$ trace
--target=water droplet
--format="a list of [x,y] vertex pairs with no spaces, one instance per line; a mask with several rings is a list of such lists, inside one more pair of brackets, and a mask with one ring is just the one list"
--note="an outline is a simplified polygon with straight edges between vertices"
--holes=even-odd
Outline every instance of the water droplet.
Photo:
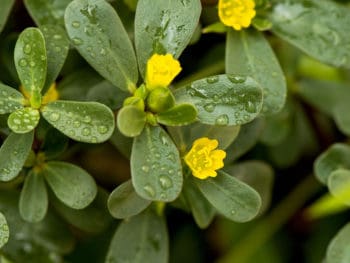
[[161,175],[159,179],[160,186],[164,189],[166,189],[170,188],[173,184],[171,179],[169,179],[171,178],[165,175]]
[[246,104],[246,111],[251,113],[255,113],[256,112],[256,108],[254,103],[250,101],[249,100]]
[[246,77],[242,76],[232,75],[227,75],[227,77],[231,82],[235,84],[244,83],[246,81]]
[[82,134],[85,136],[87,136],[91,134],[91,132],[90,128],[87,128],[87,127],[83,129]]
[[204,107],[204,110],[210,113],[214,111],[215,109],[215,105],[211,103],[210,104],[206,104]]
[[73,20],[72,25],[74,28],[79,28],[80,26],[80,22],[76,21],[74,21]]
[[208,77],[206,80],[208,84],[212,84],[218,82],[219,81],[219,77],[217,76],[210,76],[212,77]]
[[36,63],[34,61],[30,61],[29,65],[31,66],[29,67],[35,67]]
[[237,212],[235,210],[231,210],[231,214],[233,215]]
[[49,117],[50,120],[54,122],[59,120],[60,116],[60,114],[55,112],[52,112]]
[[93,136],[91,139],[91,143],[97,143],[98,139],[97,141],[97,137]]
[[103,47],[100,51],[100,55],[104,56],[105,54],[106,56],[106,51]]
[[229,122],[229,117],[225,114],[218,116],[215,121],[215,124],[218,125],[227,125]]
[[149,171],[149,166],[143,166],[141,167],[142,171],[144,171],[146,173],[150,172]]
[[18,151],[14,150],[13,153],[13,155],[18,155]]
[[100,134],[104,134],[108,132],[108,127],[104,125],[102,125],[98,127],[98,131]]
[[85,116],[83,120],[83,122],[88,123],[92,122],[91,121],[91,117],[89,116]]
[[24,53],[26,54],[30,54],[32,49],[30,44],[26,44],[23,48]]
[[56,50],[54,51],[58,53],[62,51],[61,47],[57,46],[53,49]]
[[15,124],[20,125],[21,124],[21,120],[17,118],[14,118],[13,121]]
[[82,39],[78,38],[73,38],[72,40],[75,45],[79,45],[83,44],[83,43]]
[[77,120],[73,122],[73,127],[75,128],[79,128],[81,125],[80,121]]
[[151,197],[154,197],[155,195],[155,191],[153,187],[149,185],[145,185],[143,188],[144,190],[147,194],[148,195]]
[[22,67],[26,67],[27,65],[28,64],[26,59],[23,58],[19,60],[19,65]]

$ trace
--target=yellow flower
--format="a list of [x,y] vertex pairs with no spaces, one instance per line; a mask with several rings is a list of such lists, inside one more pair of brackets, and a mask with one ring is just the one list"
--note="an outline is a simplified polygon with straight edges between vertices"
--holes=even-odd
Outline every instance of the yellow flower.
[[146,85],[149,90],[152,90],[157,87],[167,87],[172,81],[179,73],[182,69],[178,60],[174,59],[172,55],[168,54],[164,55],[155,54],[147,61],[146,72]]
[[[56,88],[56,83],[53,83],[42,98],[42,104],[46,104],[50,102],[52,102],[58,100],[59,96],[59,94]],[[21,93],[23,94],[25,98],[30,99],[30,94],[26,91],[22,85],[21,84],[20,89]]]
[[218,8],[219,12],[219,17],[222,23],[228,26],[232,27],[236,30],[241,30],[243,26],[245,28],[250,26],[252,20],[256,14],[255,8],[255,4],[254,0],[219,0]]
[[203,137],[194,141],[193,145],[190,151],[186,154],[185,159],[186,164],[190,167],[193,175],[194,176],[200,179],[205,179],[209,177],[216,177],[217,173],[216,171],[224,166],[223,160],[226,156],[226,152],[222,150],[215,150],[218,145],[218,140],[211,140],[205,137]]

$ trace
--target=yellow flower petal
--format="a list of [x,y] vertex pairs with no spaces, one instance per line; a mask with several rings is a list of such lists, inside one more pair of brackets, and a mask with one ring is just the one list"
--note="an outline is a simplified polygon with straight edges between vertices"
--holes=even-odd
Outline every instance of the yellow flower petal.
[[53,83],[50,87],[45,94],[42,99],[42,104],[47,104],[51,102],[55,101],[59,99],[59,94],[56,88],[56,83]]
[[147,61],[146,72],[146,80],[145,78],[146,85],[149,90],[152,90],[157,87],[167,87],[172,81],[180,72],[182,68],[181,67],[179,61],[173,58],[174,57],[170,54],[163,55],[155,54]]
[[216,171],[224,166],[223,160],[226,156],[226,152],[222,150],[215,150],[218,145],[218,140],[211,140],[205,137],[195,140],[190,151],[186,155],[184,159],[186,163],[192,171],[192,175],[200,179],[205,179],[209,177],[214,177],[218,175]]
[[219,12],[219,17],[222,23],[228,26],[232,27],[236,30],[240,30],[244,27],[245,28],[249,27],[253,18],[254,18],[256,14],[255,7],[255,2],[252,0],[219,0],[218,8]]

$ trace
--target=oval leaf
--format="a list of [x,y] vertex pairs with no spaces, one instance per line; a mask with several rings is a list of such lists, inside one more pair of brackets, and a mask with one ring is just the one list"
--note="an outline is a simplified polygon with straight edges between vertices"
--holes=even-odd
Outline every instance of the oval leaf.
[[262,33],[254,30],[251,31],[247,30],[241,31],[229,30],[226,45],[226,73],[231,74],[238,74],[251,76],[260,84],[263,90],[264,100],[262,113],[267,114],[272,114],[281,110],[285,102],[287,93],[286,82],[284,75],[277,59],[272,49]]
[[128,218],[138,214],[148,207],[151,203],[151,200],[146,200],[140,197],[135,191],[130,180],[129,180],[116,188],[110,195],[108,199],[108,208],[113,217],[120,219]]
[[338,200],[347,205],[350,206],[350,170],[342,169],[337,169],[331,173],[328,179],[327,184],[329,188],[331,194],[337,198]]
[[318,180],[326,185],[329,175],[334,171],[340,168],[350,169],[350,147],[347,145],[338,143],[333,145],[320,155],[316,160],[314,164],[314,168],[315,174]]
[[170,202],[177,198],[181,191],[183,181],[181,161],[179,155],[178,150],[169,136],[160,126],[146,126],[141,135],[135,138],[132,149],[131,160],[131,172],[133,185],[137,193],[142,197],[148,200]]
[[111,5],[104,0],[75,0],[68,5],[65,15],[65,23],[68,34],[74,45],[82,56],[88,61],[91,66],[105,78],[122,90],[131,90],[135,85],[138,79],[138,75],[137,64],[135,54],[130,40],[119,17]]
[[276,3],[270,15],[270,19],[273,24],[272,31],[280,37],[285,40],[304,51],[309,55],[323,62],[339,67],[341,66],[350,68],[350,40],[347,31],[350,25],[350,18],[348,15],[348,9],[334,2],[326,0],[322,1],[314,0],[309,0],[306,5],[301,1],[295,1],[283,0]]
[[157,122],[169,126],[180,126],[187,125],[196,121],[197,114],[197,110],[196,109],[193,105],[189,104],[181,104],[175,106],[168,110],[164,112],[159,113],[157,116]]
[[31,95],[40,93],[44,86],[46,77],[47,67],[47,60],[44,36],[39,29],[35,28],[26,28],[20,35],[16,43],[14,54],[14,58],[16,69],[18,73],[19,78],[25,90]]
[[11,113],[8,119],[8,125],[11,130],[16,133],[27,133],[31,131],[38,125],[40,118],[40,114],[38,110],[28,107],[24,108],[22,108],[15,111]]
[[69,41],[65,31],[62,27],[55,25],[45,25],[40,28],[41,29],[46,42],[47,62],[47,74],[45,84],[42,93],[44,94],[55,81],[59,74],[62,68],[68,54],[69,48]]
[[10,87],[0,83],[0,114],[5,114],[13,112],[18,109],[23,108],[24,100],[24,98],[22,94],[16,90]]
[[345,263],[350,262],[350,223],[349,223],[342,228],[332,240],[329,245],[327,249],[326,257],[326,261],[330,263]]
[[0,10],[0,34],[3,29],[6,23],[8,17],[15,2],[15,0],[3,0],[2,3],[2,8]]
[[261,199],[258,193],[251,187],[226,173],[222,171],[218,171],[217,177],[205,179],[206,180],[195,179],[195,182],[203,194],[208,200],[217,210],[219,212],[231,220],[237,222],[245,222],[254,218],[259,212],[261,205]]
[[140,135],[142,131],[144,128],[146,121],[146,113],[135,106],[130,105],[124,107],[118,112],[117,121],[117,125],[120,132],[124,135],[128,137],[134,137]]
[[25,134],[21,134],[11,133],[6,139],[2,145],[0,149],[0,181],[7,181],[11,180],[16,177],[21,170],[28,156],[32,146],[34,135],[33,131]]
[[102,104],[94,102],[85,102],[63,101],[56,101],[46,105],[42,109],[43,117],[52,125],[66,135],[71,138],[78,141],[92,143],[99,143],[108,140],[114,129],[114,117],[113,113],[109,108]]
[[9,228],[5,217],[0,211],[0,248],[1,248],[8,242],[9,238]]
[[255,82],[252,78],[238,75],[219,75],[193,82],[190,86],[175,90],[174,94],[177,102],[186,102],[195,105],[198,111],[198,118],[200,122],[212,125],[240,125],[252,121],[259,113],[261,111],[263,99],[262,91],[258,83]]
[[85,171],[79,167],[68,163],[51,161],[46,164],[43,171],[45,175],[46,180],[55,194],[58,199],[68,206],[74,209],[82,209],[89,205],[94,199],[97,193],[97,187],[95,182],[93,178]]
[[20,195],[19,206],[19,211],[21,216],[24,220],[28,222],[35,223],[41,221],[45,216],[47,211],[48,205],[48,200],[46,186],[44,180],[43,175],[36,172],[32,170],[25,179],[24,185]]
[[136,11],[135,20],[135,43],[140,71],[144,76],[147,60],[155,53],[161,54],[170,53],[177,59],[190,41],[193,34],[198,24],[201,11],[201,4],[199,0],[183,0],[179,1],[169,0],[139,0]]
[[165,223],[164,218],[157,215],[152,211],[148,210],[121,223],[112,239],[106,259],[106,262],[114,263],[121,262],[125,262],[140,263],[144,262],[161,263],[168,262],[168,235]]

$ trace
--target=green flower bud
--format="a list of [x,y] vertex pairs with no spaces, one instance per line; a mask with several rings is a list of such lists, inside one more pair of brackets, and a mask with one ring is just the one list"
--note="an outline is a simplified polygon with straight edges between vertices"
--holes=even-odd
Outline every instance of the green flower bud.
[[135,106],[141,110],[144,111],[145,107],[144,100],[138,97],[132,96],[133,97],[129,97],[124,100],[123,105],[124,106],[132,105]]
[[143,84],[134,92],[134,96],[137,97],[144,99],[146,99],[147,95],[148,95],[148,91],[145,85]]
[[173,95],[169,89],[164,87],[158,87],[151,91],[148,97],[147,98],[147,106],[149,110],[155,113],[163,112],[171,108],[175,105],[175,99]]

